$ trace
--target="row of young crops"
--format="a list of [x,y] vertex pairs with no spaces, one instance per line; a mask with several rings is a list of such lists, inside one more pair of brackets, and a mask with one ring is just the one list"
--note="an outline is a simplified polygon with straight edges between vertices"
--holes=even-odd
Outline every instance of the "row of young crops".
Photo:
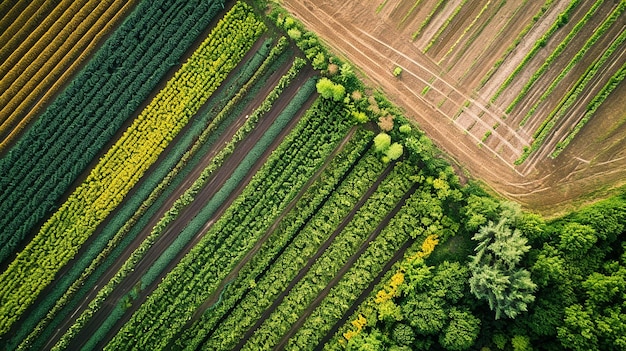
[[[603,95],[601,87],[609,82],[611,75],[604,75],[605,70],[614,71],[619,68],[610,63],[623,60],[617,49],[623,47],[623,34],[616,30],[620,25],[618,18],[622,17],[626,4],[623,0],[613,5],[602,1],[596,1],[582,8],[585,3],[573,0],[562,10],[548,29],[535,43],[529,51],[500,85],[491,98],[492,103],[506,103],[505,112],[519,117],[509,117],[532,134],[532,140],[515,163],[523,164],[529,156],[541,149],[556,125],[566,123],[572,125],[553,137],[568,142],[559,142],[556,148],[562,150],[582,127],[578,122],[583,118],[579,109],[574,109],[581,100],[590,105],[595,99],[596,111],[598,103],[594,95]],[[575,44],[579,51],[569,55],[562,54]],[[501,94],[515,90],[513,98],[502,99]],[[546,56],[539,59],[538,53],[545,50],[546,46],[550,48]],[[549,70],[558,64],[561,68],[554,74]],[[527,77],[519,85],[511,85],[523,76]],[[541,11],[554,5],[550,2],[546,2]],[[551,156],[556,157],[560,152],[552,151]],[[605,49],[597,49],[598,45],[607,45]],[[585,115],[584,122],[589,121],[589,114]],[[558,35],[567,27],[569,32]],[[556,44],[552,44],[557,36],[560,41]],[[580,68],[581,63],[589,66]],[[567,123],[564,117],[573,121]],[[570,24],[572,17],[577,20]],[[605,84],[596,84],[603,80]],[[483,83],[489,79],[484,77]],[[537,92],[538,86],[542,91]]]

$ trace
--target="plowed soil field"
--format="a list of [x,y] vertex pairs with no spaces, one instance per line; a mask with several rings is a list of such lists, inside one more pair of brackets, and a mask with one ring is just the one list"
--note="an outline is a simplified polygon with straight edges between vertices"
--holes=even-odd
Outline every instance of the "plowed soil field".
[[[413,10],[414,0],[366,0],[360,1],[316,0],[286,0],[282,5],[341,56],[348,59],[371,87],[379,87],[448,154],[473,178],[482,181],[501,195],[521,203],[525,207],[550,216],[610,194],[611,190],[626,183],[626,85],[622,81],[569,146],[555,159],[549,157],[557,142],[563,139],[585,112],[586,105],[626,59],[619,48],[589,84],[563,118],[557,122],[539,149],[520,165],[514,163],[532,142],[534,131],[555,107],[593,60],[600,56],[610,40],[624,30],[625,16],[621,15],[615,23],[542,103],[524,127],[519,122],[538,99],[616,5],[612,3],[602,4],[570,44],[533,86],[526,97],[507,115],[506,108],[528,79],[592,6],[593,2],[581,2],[569,19],[526,66],[499,98],[491,102],[497,88],[515,69],[530,49],[568,5],[570,1],[555,1],[530,29],[489,79],[482,79],[503,55],[543,5],[541,1],[512,2],[466,0],[446,1],[437,9],[437,0],[421,0]],[[400,77],[394,77],[392,72],[396,65],[404,69]]]

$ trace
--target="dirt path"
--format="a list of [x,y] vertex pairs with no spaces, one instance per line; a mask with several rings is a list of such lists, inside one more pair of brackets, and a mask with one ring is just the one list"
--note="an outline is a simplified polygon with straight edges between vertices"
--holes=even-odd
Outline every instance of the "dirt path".
[[[531,165],[514,166],[513,162],[521,155],[523,148],[530,145],[533,136],[526,130],[518,129],[501,118],[506,115],[499,106],[487,102],[493,92],[515,67],[528,50],[566,6],[568,2],[558,1],[552,6],[512,53],[484,88],[474,92],[472,86],[460,85],[456,80],[466,74],[470,64],[485,73],[499,56],[491,55],[485,68],[478,63],[458,61],[459,65],[449,72],[421,52],[389,19],[390,3],[377,15],[378,0],[365,0],[357,5],[333,0],[288,0],[283,6],[328,44],[337,53],[358,66],[367,85],[379,87],[414,120],[440,148],[471,175],[505,197],[519,202],[525,207],[547,215],[555,215],[610,194],[611,189],[626,184],[626,161],[620,153],[607,151],[616,149],[611,145],[623,145],[623,139],[613,135],[610,140],[583,139],[582,132],[558,159],[540,157]],[[596,124],[610,127],[624,118],[623,110],[608,107],[598,111],[584,130],[594,129]],[[528,1],[530,8],[518,9],[513,6],[503,7],[510,12],[517,11],[521,18],[530,19],[541,5]],[[504,39],[496,46],[493,41],[485,41],[494,53],[503,53],[510,43]],[[611,102],[623,105],[621,101],[626,98],[626,91],[617,89]],[[489,25],[479,37],[488,37],[500,31],[497,25]],[[405,70],[399,80],[390,73],[396,64]],[[497,13],[493,19],[502,25],[508,22],[499,19]],[[471,80],[476,82],[483,78],[479,74]],[[470,47],[477,57],[480,51]],[[450,35],[448,46],[455,43]],[[428,85],[430,90],[425,94],[421,94]],[[590,148],[596,152],[588,158]],[[558,132],[564,132],[567,128],[563,125]],[[515,24],[521,28],[525,24]]]
[[284,299],[309,271],[312,266],[333,242],[336,236],[342,232],[346,225],[348,225],[356,213],[364,204],[374,192],[380,184],[392,170],[392,164],[389,164],[383,172],[379,176],[372,186],[362,196],[351,211],[344,217],[342,221],[325,242],[321,244],[316,253],[310,257],[304,267],[298,273],[294,279],[290,283],[275,299],[271,306],[265,310],[254,326],[248,329],[237,345],[233,350],[240,350],[246,344],[248,340],[282,302]]

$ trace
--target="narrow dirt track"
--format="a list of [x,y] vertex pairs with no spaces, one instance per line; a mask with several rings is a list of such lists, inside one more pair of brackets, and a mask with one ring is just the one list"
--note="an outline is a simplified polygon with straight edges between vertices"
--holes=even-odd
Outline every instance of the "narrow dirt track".
[[[610,194],[612,189],[626,184],[626,159],[616,152],[597,152],[599,150],[607,150],[615,143],[622,145],[623,139],[613,135],[611,140],[583,139],[582,132],[558,159],[542,158],[529,167],[519,167],[512,164],[521,153],[521,147],[529,145],[530,136],[527,131],[506,127],[503,122],[484,144],[481,139],[489,126],[505,114],[495,105],[486,103],[494,84],[488,84],[478,93],[472,92],[470,87],[460,87],[454,78],[448,74],[427,56],[422,54],[413,42],[407,40],[384,13],[388,8],[376,15],[376,9],[380,2],[367,0],[358,5],[331,0],[287,0],[283,6],[328,44],[338,55],[345,57],[362,70],[366,84],[373,87],[381,87],[391,100],[405,110],[408,117],[413,118],[435,143],[474,178],[483,181],[491,188],[505,197],[519,202],[525,207],[549,216],[553,216]],[[568,2],[558,2],[551,7],[511,56],[522,59],[525,48],[533,44],[531,38],[540,36]],[[620,109],[607,107],[598,112],[584,129],[596,136],[595,125],[606,125],[608,120],[619,124],[623,113],[609,114]],[[457,102],[443,101],[441,108],[429,96],[441,96],[420,93],[430,79],[441,92]],[[507,59],[489,82],[502,81],[515,67]],[[406,64],[402,79],[393,78],[391,71],[397,63]],[[470,100],[470,106],[457,121],[453,117],[459,104]],[[612,101],[619,105],[626,96],[626,91],[616,89]],[[510,44],[503,40],[497,52],[502,52]],[[457,67],[455,72],[466,72],[466,67]],[[463,130],[473,124],[477,126],[469,132]],[[488,115],[492,122],[479,122]],[[527,11],[526,18],[532,16],[533,11]],[[589,149],[596,151],[590,158]]]

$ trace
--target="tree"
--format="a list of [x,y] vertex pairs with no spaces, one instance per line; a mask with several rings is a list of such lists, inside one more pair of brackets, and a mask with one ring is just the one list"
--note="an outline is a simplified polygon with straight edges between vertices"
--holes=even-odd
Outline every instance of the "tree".
[[459,310],[455,308],[452,308],[449,313],[450,322],[443,330],[439,337],[439,341],[440,345],[449,350],[466,350],[472,347],[480,331],[480,320],[474,316],[467,310]]
[[294,40],[297,41],[300,39],[302,34],[301,31],[296,28],[291,28],[287,30],[287,32],[288,36]]
[[403,147],[401,144],[397,143],[392,143],[388,148],[386,152],[386,156],[391,160],[396,160],[402,156],[403,152]]
[[388,134],[384,133],[379,133],[374,139],[374,147],[377,152],[382,153],[384,152],[390,147],[391,143],[391,138]]
[[530,279],[530,274],[526,269],[518,267],[522,257],[531,248],[526,245],[527,241],[518,230],[511,230],[506,224],[506,220],[502,219],[496,224],[490,222],[485,226],[481,227],[478,232],[472,239],[480,242],[475,249],[476,255],[472,256],[472,260],[469,265],[472,275],[469,280],[471,292],[478,298],[487,301],[491,309],[495,311],[495,318],[499,319],[503,314],[510,318],[515,318],[520,312],[527,311],[528,304],[534,301],[534,293],[537,285]]
[[420,294],[416,295],[412,295],[402,307],[402,311],[405,318],[418,334],[427,335],[435,334],[442,330],[447,321],[448,316],[443,307],[444,305],[444,301],[429,294]]
[[327,68],[328,66],[325,55],[321,52],[318,52],[312,61],[312,66],[317,70],[323,70]]
[[562,281],[565,275],[565,260],[561,257],[556,249],[545,242],[543,249],[538,254],[536,260],[531,269],[536,281],[541,287],[545,287],[551,282]]
[[345,94],[345,88],[343,85],[339,84],[334,84],[332,90],[332,97],[334,101],[338,102],[340,101],[344,98]]
[[532,351],[532,348],[529,337],[524,335],[516,335],[511,339],[511,343],[514,351]]
[[469,278],[469,271],[467,267],[462,265],[458,262],[451,262],[445,261],[437,266],[435,273],[432,279],[433,290],[440,294],[450,303],[457,303],[464,295],[464,291],[466,291],[468,276]]
[[471,232],[475,231],[481,226],[488,222],[497,220],[499,216],[499,206],[498,202],[488,197],[471,194],[467,199],[467,204],[462,211],[466,219],[465,221],[465,227]]
[[364,112],[360,111],[356,111],[354,109],[351,113],[352,116],[356,122],[362,124],[362,123],[366,123],[368,121],[368,117],[367,116]]
[[326,78],[321,78],[316,84],[317,91],[323,98],[328,99],[332,99],[335,101],[341,101],[345,95],[345,88],[341,84],[337,84],[333,83],[330,79]]
[[346,349],[349,351],[378,351],[384,349],[384,337],[380,331],[376,329],[369,333],[362,332],[352,338],[348,341]]
[[402,312],[399,306],[395,304],[393,300],[386,300],[378,305],[378,319],[385,322],[390,324],[397,321],[401,321],[403,319]]
[[392,331],[392,337],[395,342],[401,345],[410,346],[415,340],[415,334],[413,330],[409,325],[402,323],[396,323]]
[[559,248],[564,252],[575,258],[583,257],[594,245],[597,241],[596,231],[588,225],[584,225],[576,222],[570,222],[565,225],[561,233],[560,238]]
[[351,65],[347,63],[343,63],[340,68],[340,77],[342,82],[346,83],[350,82],[349,81],[354,75],[353,69],[352,69]]
[[569,349],[576,350],[599,350],[598,345],[598,339],[595,331],[596,327],[593,322],[589,313],[580,304],[576,304],[565,309],[565,316],[563,326],[557,328],[557,335],[563,346]]

